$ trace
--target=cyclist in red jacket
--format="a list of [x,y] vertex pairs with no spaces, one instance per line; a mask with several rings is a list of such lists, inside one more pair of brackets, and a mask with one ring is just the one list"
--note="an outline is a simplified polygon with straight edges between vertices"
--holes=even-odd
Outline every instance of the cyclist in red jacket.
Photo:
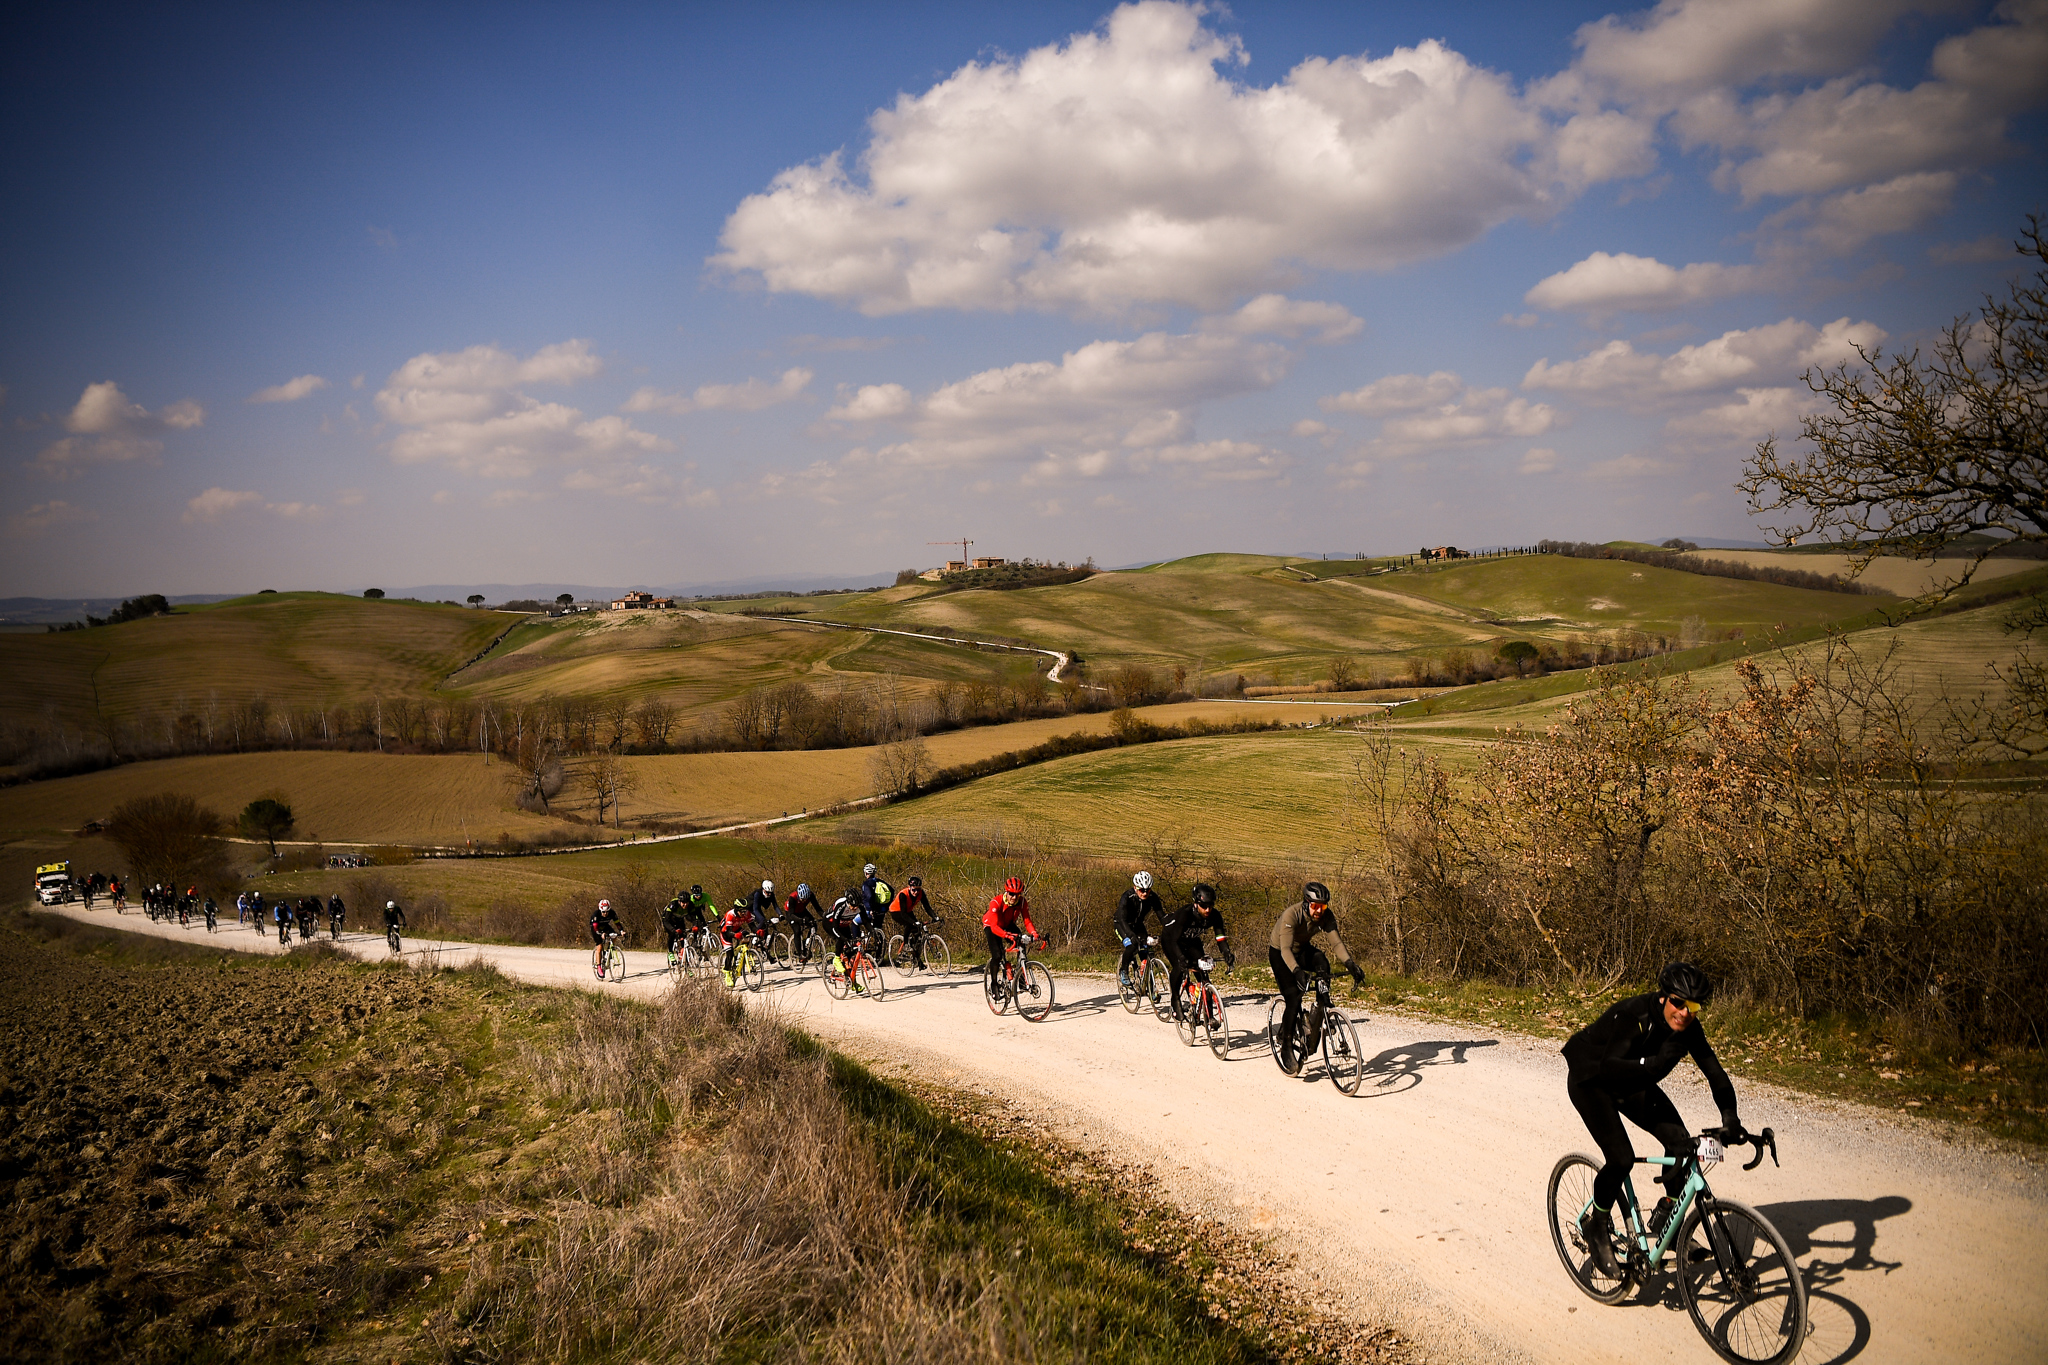
[[1029,914],[1029,906],[1021,879],[1012,877],[1007,880],[1001,893],[991,901],[982,922],[989,956],[985,978],[985,989],[993,993],[994,984],[999,978],[1007,945],[1021,937],[1027,942],[1039,936]]

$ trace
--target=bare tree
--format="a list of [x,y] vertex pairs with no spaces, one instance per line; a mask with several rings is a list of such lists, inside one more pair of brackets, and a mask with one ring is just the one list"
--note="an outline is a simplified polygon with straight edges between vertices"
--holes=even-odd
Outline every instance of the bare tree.
[[877,747],[869,759],[869,770],[877,794],[890,794],[915,791],[931,776],[931,767],[927,748],[922,737],[914,734],[910,738]]
[[620,827],[620,806],[623,798],[637,788],[637,774],[627,763],[623,756],[615,750],[599,750],[582,764],[579,775],[582,786],[591,796],[597,807],[597,821],[601,825],[607,809],[611,810],[615,827]]
[[635,714],[635,724],[640,744],[647,749],[662,750],[667,748],[677,720],[677,708],[671,703],[652,696],[642,701]]

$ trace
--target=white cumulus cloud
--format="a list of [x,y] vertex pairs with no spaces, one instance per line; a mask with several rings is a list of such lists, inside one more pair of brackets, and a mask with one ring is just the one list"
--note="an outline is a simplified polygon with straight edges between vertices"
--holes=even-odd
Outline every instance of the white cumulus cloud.
[[182,519],[188,523],[210,522],[243,507],[261,504],[265,500],[260,492],[243,490],[239,491],[216,486],[209,488],[188,500]]
[[602,372],[602,362],[582,339],[545,346],[524,360],[495,346],[474,346],[458,352],[428,353],[413,357],[393,372],[375,398],[379,414],[401,428],[388,447],[392,458],[401,463],[439,462],[463,473],[502,478],[524,478],[543,468],[588,469],[616,462],[636,462],[649,453],[669,449],[669,443],[616,415],[588,418],[576,407],[537,399],[525,391],[528,387],[569,385]]
[[1308,57],[1271,87],[1241,85],[1230,74],[1248,59],[1239,42],[1206,26],[1202,6],[1148,1],[1118,7],[1097,30],[1014,57],[978,62],[870,117],[868,142],[852,168],[839,152],[783,172],[729,215],[713,265],[777,291],[809,294],[880,315],[922,308],[1119,312],[1134,305],[1176,303],[1212,310],[1237,297],[1283,288],[1305,267],[1370,270],[1442,255],[1513,217],[1541,217],[1594,181],[1653,167],[1648,125],[1619,110],[1544,111],[1525,99],[1509,80],[1433,40],[1373,56]]
[[708,384],[700,386],[691,395],[664,392],[652,387],[641,387],[631,396],[621,411],[630,413],[663,412],[682,414],[703,410],[757,411],[799,398],[815,376],[812,370],[801,367],[793,367],[784,371],[773,384],[753,378],[736,384]]
[[1536,361],[1522,380],[1522,387],[1572,393],[1598,404],[1651,409],[1683,396],[1745,385],[1761,387],[1757,381],[1789,381],[1811,366],[1827,366],[1855,359],[1855,346],[1872,347],[1888,336],[1876,325],[1843,317],[1820,327],[1792,318],[1756,328],[1730,331],[1709,342],[1686,346],[1666,356],[1638,350],[1626,339],[1616,339],[1585,356],[1552,364],[1547,358]]
[[1428,375],[1404,374],[1383,377],[1358,389],[1318,400],[1325,411],[1341,411],[1382,419],[1379,435],[1365,449],[1375,455],[1394,456],[1473,446],[1507,436],[1531,437],[1543,434],[1556,424],[1558,414],[1550,405],[1521,398],[1504,388],[1474,388],[1453,372],[1439,370]]
[[34,468],[52,478],[73,477],[93,464],[154,463],[163,448],[163,436],[167,431],[195,429],[203,424],[206,410],[194,400],[179,400],[153,413],[128,398],[113,380],[89,384],[64,421],[65,429],[73,434],[46,446],[35,459]]
[[1524,301],[1537,308],[1602,313],[1661,310],[1741,292],[1757,285],[1759,273],[1755,267],[1703,262],[1674,267],[1650,257],[1596,251],[1567,269],[1542,279],[1524,295]]
[[251,404],[282,403],[298,401],[328,386],[328,381],[319,375],[307,374],[299,376],[277,385],[264,388],[249,396],[245,401]]

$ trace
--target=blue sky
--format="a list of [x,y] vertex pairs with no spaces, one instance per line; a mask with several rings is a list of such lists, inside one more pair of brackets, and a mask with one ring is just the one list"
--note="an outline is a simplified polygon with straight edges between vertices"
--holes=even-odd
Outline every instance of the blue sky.
[[464,582],[699,583],[781,573],[839,576],[936,562],[928,541],[967,534],[983,552],[1121,563],[1210,550],[1341,550],[1680,534],[1757,539],[1733,482],[1756,439],[1797,432],[1806,367],[1915,343],[2017,273],[2009,242],[2041,200],[2048,4],[1670,0],[1650,10],[1568,5],[910,6],[67,7],[4,21],[0,76],[13,193],[0,227],[0,595],[172,593]]

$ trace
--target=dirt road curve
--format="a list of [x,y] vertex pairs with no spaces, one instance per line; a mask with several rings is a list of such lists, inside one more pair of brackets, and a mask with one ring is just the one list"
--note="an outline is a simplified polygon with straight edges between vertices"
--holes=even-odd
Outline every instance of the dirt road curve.
[[[1296,1250],[1356,1312],[1394,1321],[1443,1358],[1590,1362],[1712,1359],[1665,1281],[1654,1283],[1652,1300],[1605,1309],[1578,1294],[1556,1261],[1543,1220],[1544,1179],[1558,1154],[1591,1146],[1564,1097],[1556,1045],[1382,1013],[1361,1031],[1375,1066],[1358,1098],[1278,1074],[1263,1045],[1264,999],[1229,993],[1237,1043],[1229,1060],[1180,1046],[1168,1025],[1124,1013],[1105,981],[1062,977],[1059,1006],[1043,1025],[988,1014],[973,977],[889,978],[886,999],[834,1002],[812,977],[772,972],[758,1001],[891,1074],[904,1067],[1013,1100],[1076,1145],[1150,1163],[1191,1208],[1252,1226]],[[1947,1140],[1878,1112],[1742,1087],[1744,1119],[1777,1129],[1785,1166],[1744,1173],[1732,1162],[1713,1173],[1718,1192],[1761,1207],[1795,1246],[1811,1286],[1815,1328],[1801,1362],[2048,1361],[2048,1180],[2039,1161]],[[627,980],[598,988],[583,952],[448,944],[439,947],[448,966],[477,950],[524,980],[653,994],[665,985],[658,954],[629,953]],[[1670,1087],[1683,1113],[1704,1126],[1715,1112],[1689,1067]],[[90,922],[180,938],[205,934],[74,907],[65,910]],[[373,961],[387,950],[375,937],[351,935],[349,945]],[[223,946],[257,949],[255,933],[222,929]]]

